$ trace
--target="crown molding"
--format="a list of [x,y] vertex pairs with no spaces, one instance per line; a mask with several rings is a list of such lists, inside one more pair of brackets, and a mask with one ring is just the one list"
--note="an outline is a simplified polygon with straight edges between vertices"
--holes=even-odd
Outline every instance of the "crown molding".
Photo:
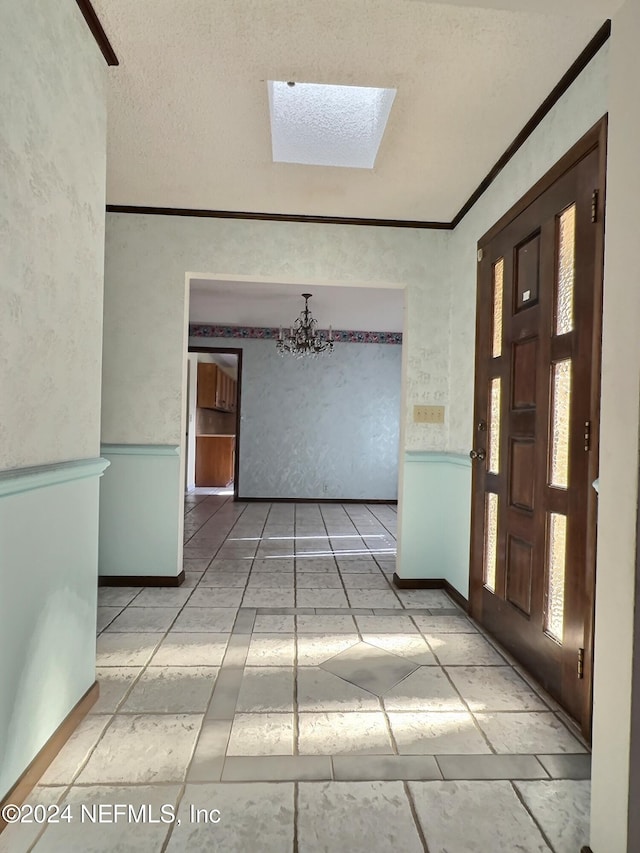
[[107,204],[106,211],[112,213],[158,215],[245,220],[351,225],[364,226],[443,230],[451,230],[451,223],[435,221],[385,219],[372,218],[329,216],[240,211],[158,207]]
[[93,36],[105,59],[108,66],[119,66],[119,61],[90,0],[76,0],[78,6]]

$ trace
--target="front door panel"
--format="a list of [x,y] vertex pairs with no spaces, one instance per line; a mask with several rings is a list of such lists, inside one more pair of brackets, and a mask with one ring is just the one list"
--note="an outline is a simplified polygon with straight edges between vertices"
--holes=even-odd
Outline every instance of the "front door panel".
[[478,288],[473,495],[471,613],[512,652],[585,728],[585,692],[589,685],[580,677],[579,663],[591,623],[588,557],[595,519],[590,492],[598,415],[596,383],[599,365],[600,271],[601,236],[593,202],[599,179],[601,150],[595,145],[481,247]]

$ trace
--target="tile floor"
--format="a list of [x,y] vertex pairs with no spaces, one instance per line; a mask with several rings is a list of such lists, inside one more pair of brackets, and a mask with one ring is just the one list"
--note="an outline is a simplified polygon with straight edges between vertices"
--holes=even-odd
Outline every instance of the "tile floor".
[[[224,853],[332,853],[399,850],[438,853],[577,853],[588,840],[590,756],[583,743],[556,705],[441,591],[399,591],[390,584],[395,564],[395,508],[389,505],[235,504],[224,495],[190,494],[185,501],[185,584],[179,588],[100,588],[97,652],[101,698],[39,782],[30,802],[57,806],[64,818],[59,824],[11,826],[0,836],[0,853],[39,851],[144,853],[218,850]],[[103,808],[104,823],[93,823],[98,804]]]

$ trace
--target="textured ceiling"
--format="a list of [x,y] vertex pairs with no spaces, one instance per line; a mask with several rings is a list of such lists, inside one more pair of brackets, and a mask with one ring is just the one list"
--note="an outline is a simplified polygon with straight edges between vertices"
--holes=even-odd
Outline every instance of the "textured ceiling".
[[402,332],[403,326],[404,291],[400,289],[387,289],[267,282],[227,281],[192,279],[189,318],[192,323],[262,327],[291,326],[304,307],[301,292],[313,293],[308,305],[320,328],[349,329],[364,331]]
[[[531,11],[533,6],[537,12],[545,14],[579,15],[585,14],[594,15],[603,20],[613,15],[622,5],[625,0],[444,0],[447,5],[518,11]],[[416,2],[425,4],[430,3],[443,2],[443,0],[412,0]]]
[[[94,0],[94,5],[121,64],[109,70],[108,203],[115,204],[401,219],[450,220],[592,37],[617,2],[602,0],[486,0],[487,10],[462,1],[442,5],[425,0]],[[373,171],[272,162],[267,85],[268,79],[397,88],[397,94]]]

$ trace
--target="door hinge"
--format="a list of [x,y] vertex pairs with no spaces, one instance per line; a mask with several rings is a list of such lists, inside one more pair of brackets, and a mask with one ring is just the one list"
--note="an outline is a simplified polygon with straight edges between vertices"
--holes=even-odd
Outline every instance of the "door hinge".
[[578,648],[577,674],[579,679],[582,679],[584,676],[584,648]]
[[596,223],[598,220],[598,205],[599,193],[598,189],[595,189],[592,194],[591,211],[591,219],[592,223]]
[[584,451],[589,452],[591,448],[591,421],[587,419],[584,423],[584,432],[583,436],[584,442]]

